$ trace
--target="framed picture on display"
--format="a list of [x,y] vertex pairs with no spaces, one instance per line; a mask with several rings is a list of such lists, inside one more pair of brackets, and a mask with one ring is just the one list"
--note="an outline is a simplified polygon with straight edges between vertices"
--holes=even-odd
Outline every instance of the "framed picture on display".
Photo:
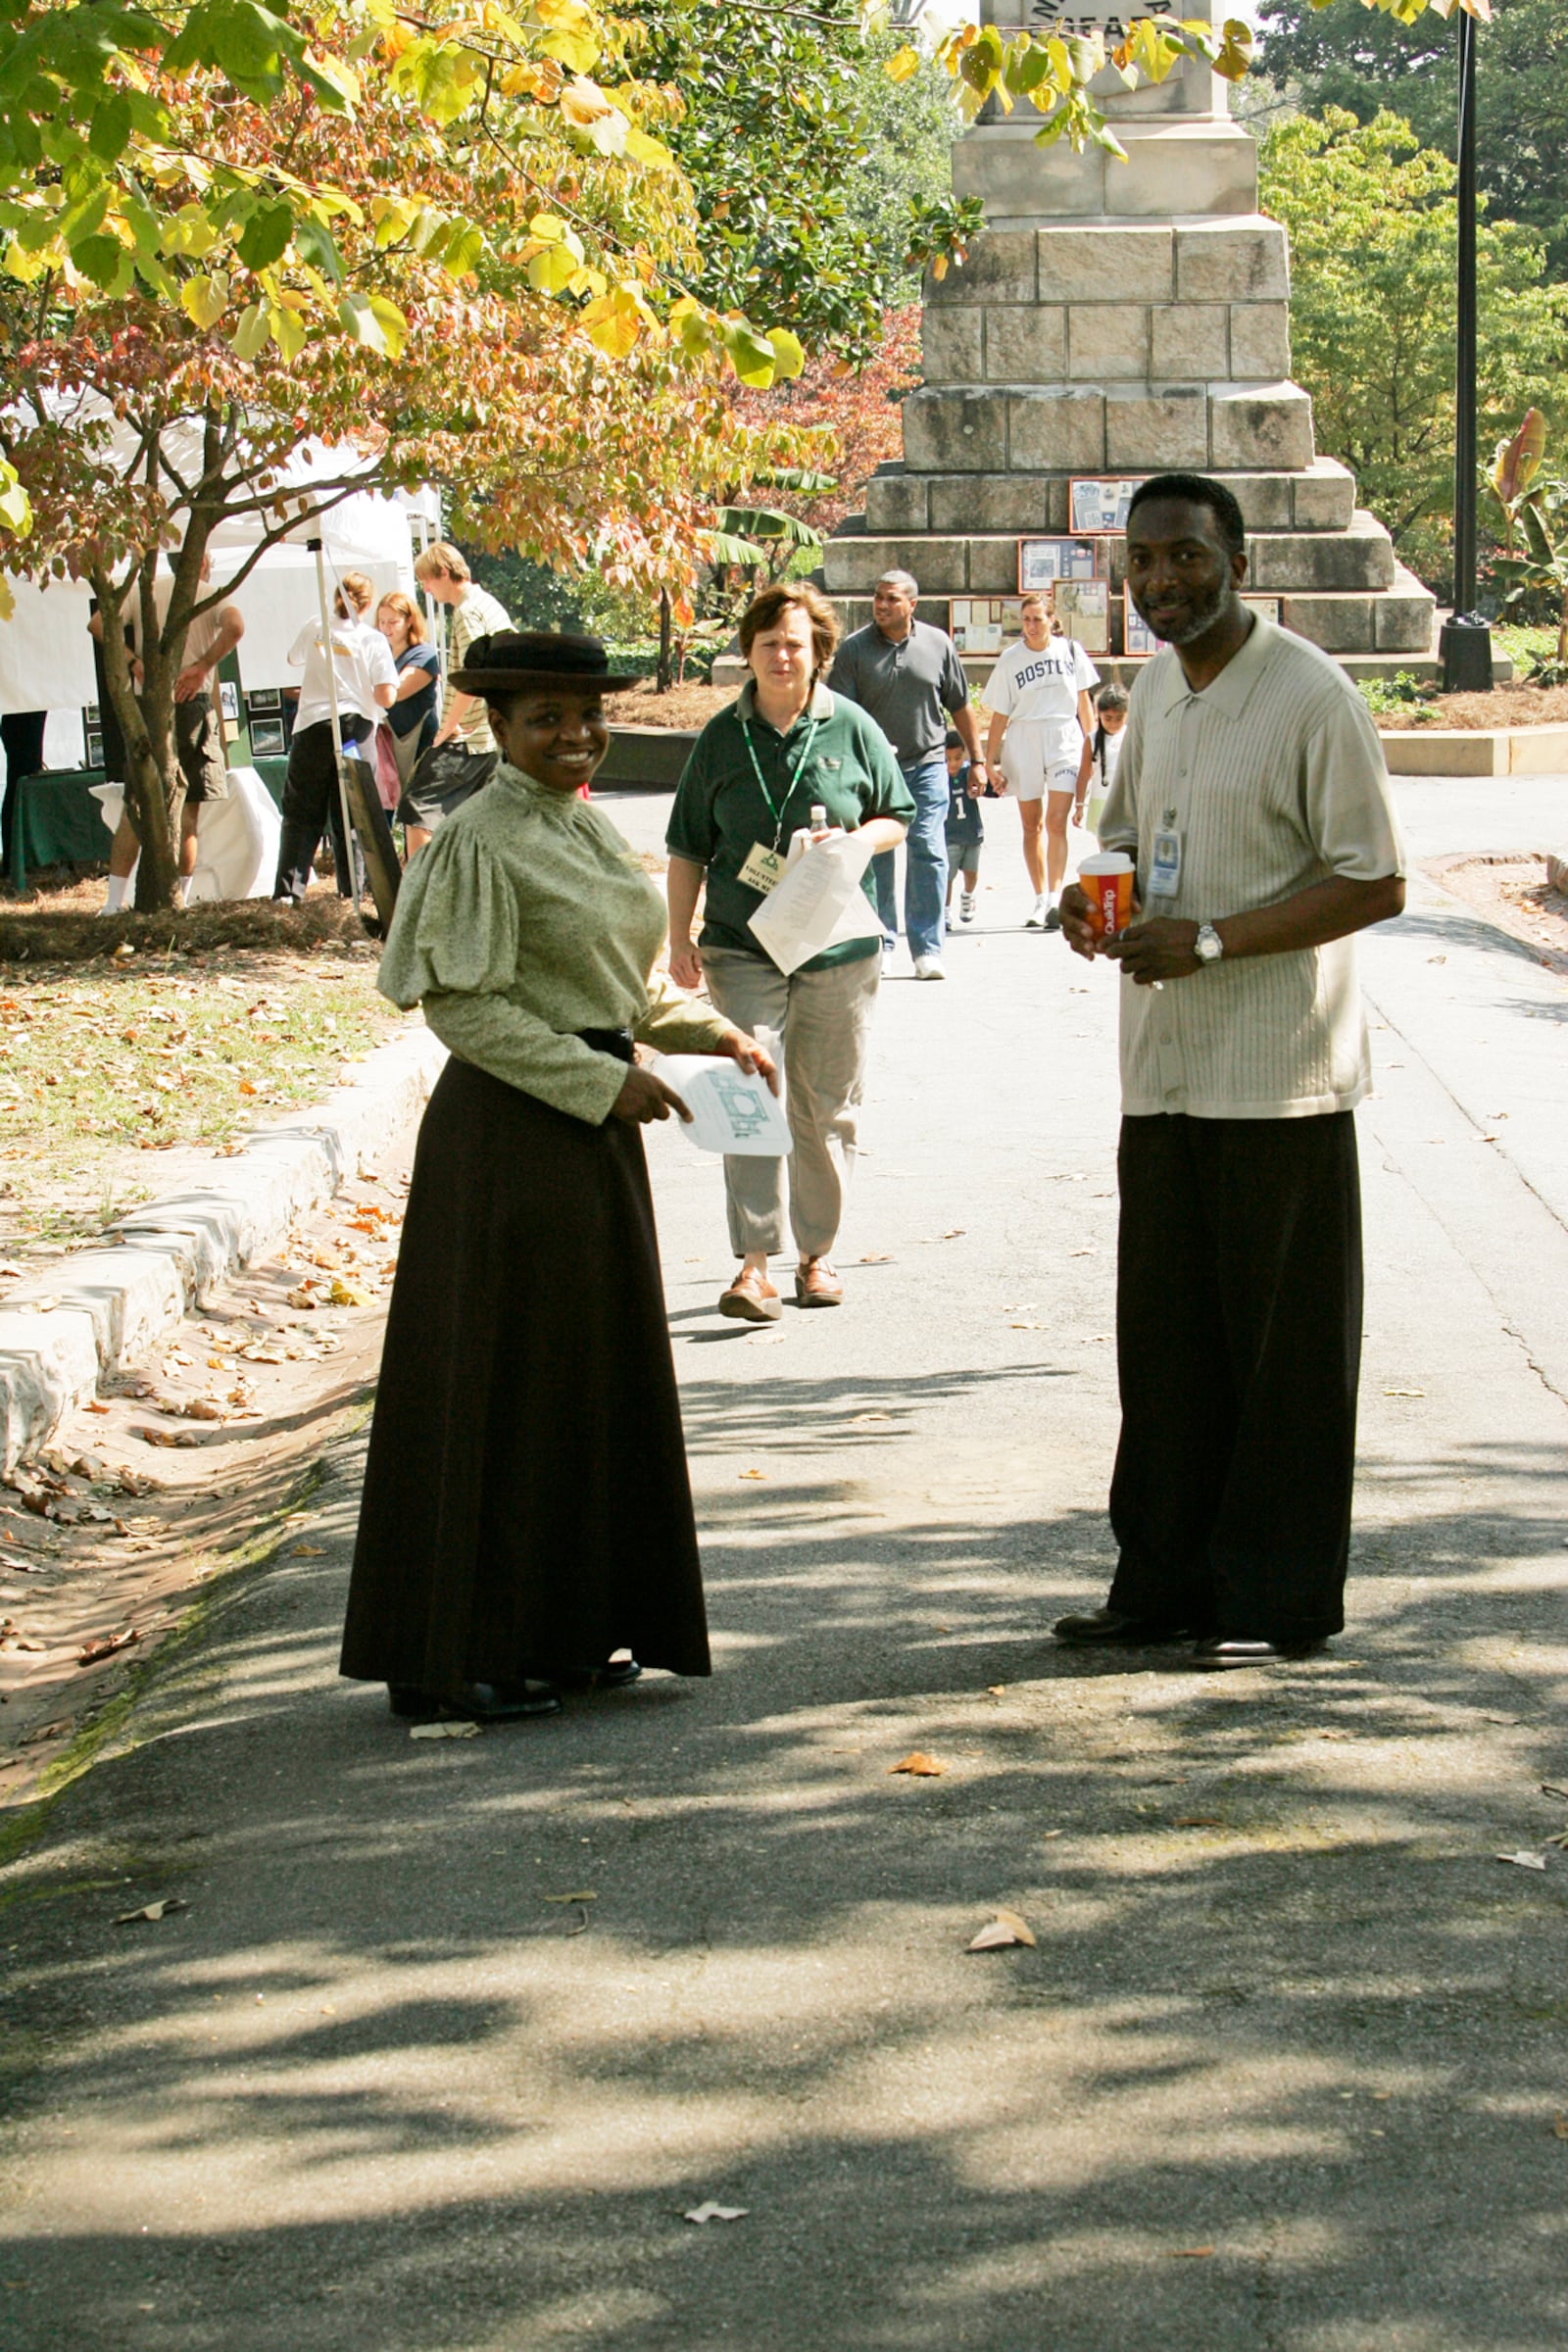
[[1146,477],[1106,477],[1084,476],[1070,478],[1068,488],[1070,529],[1078,534],[1120,534],[1126,530],[1128,510],[1133,496]]
[[1054,605],[1056,618],[1064,634],[1077,641],[1089,654],[1109,654],[1109,586],[1105,580],[1068,580],[1057,583]]
[[1125,654],[1132,658],[1148,658],[1162,650],[1165,641],[1158,639],[1139,613],[1130,596],[1123,599],[1123,641]]
[[254,758],[274,758],[283,756],[286,748],[282,717],[255,716],[255,701],[252,697],[252,715],[250,727],[251,748]]
[[281,698],[279,690],[275,687],[255,689],[249,692],[246,698],[248,709],[252,713],[277,713],[281,708]]
[[100,729],[90,724],[84,729],[85,753],[85,764],[89,770],[102,768],[104,764],[103,739]]
[[1054,536],[1020,540],[1019,545],[1019,595],[1046,590],[1062,580],[1093,580],[1099,573],[1099,550],[1091,538]]
[[238,685],[232,681],[222,680],[219,684],[222,719],[237,726],[240,714]]
[[[950,606],[950,628],[956,648],[960,654],[994,656],[1001,653],[1006,628],[1006,615],[1010,602],[1016,611],[1016,601],[998,598],[954,599]],[[1017,630],[1021,629],[1021,614]]]

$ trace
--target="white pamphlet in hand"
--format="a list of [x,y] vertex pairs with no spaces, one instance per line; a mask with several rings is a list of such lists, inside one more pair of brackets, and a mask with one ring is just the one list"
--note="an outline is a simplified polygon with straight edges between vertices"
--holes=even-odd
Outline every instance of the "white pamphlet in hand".
[[652,1063],[653,1072],[679,1096],[692,1114],[691,1122],[679,1122],[683,1134],[700,1149],[732,1155],[781,1157],[792,1151],[792,1139],[783,1108],[760,1074],[743,1072],[733,1060],[718,1056],[692,1055],[659,1056]]
[[787,975],[828,948],[858,939],[881,937],[881,923],[862,888],[862,879],[874,850],[864,828],[850,833],[834,834],[814,845],[793,864],[749,919],[752,930],[779,969]]

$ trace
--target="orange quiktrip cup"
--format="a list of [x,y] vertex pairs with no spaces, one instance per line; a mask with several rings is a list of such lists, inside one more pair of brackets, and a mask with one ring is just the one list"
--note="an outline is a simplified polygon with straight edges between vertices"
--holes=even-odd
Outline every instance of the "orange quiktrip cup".
[[1114,937],[1127,927],[1132,916],[1135,876],[1134,860],[1124,852],[1099,853],[1079,865],[1079,881],[1091,903],[1089,925],[1098,938]]

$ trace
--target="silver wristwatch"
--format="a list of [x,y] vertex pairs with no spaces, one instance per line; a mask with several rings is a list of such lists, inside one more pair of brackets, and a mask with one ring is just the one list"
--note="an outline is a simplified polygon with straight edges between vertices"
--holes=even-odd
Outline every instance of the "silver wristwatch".
[[1194,952],[1204,965],[1214,964],[1224,956],[1223,942],[1211,922],[1204,922],[1200,926],[1194,946]]

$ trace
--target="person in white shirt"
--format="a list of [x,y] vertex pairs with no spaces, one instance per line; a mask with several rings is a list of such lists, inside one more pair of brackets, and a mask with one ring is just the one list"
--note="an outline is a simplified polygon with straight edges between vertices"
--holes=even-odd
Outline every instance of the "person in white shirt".
[[322,832],[330,828],[339,896],[352,896],[351,861],[342,834],[328,662],[336,687],[342,750],[367,756],[376,722],[397,697],[397,669],[385,637],[364,619],[374,593],[368,576],[354,570],[343,575],[335,596],[330,658],[318,619],[304,626],[286,658],[304,673],[291,741],[283,800],[279,861],[273,899],[303,903]]
[[[215,685],[220,663],[244,637],[244,619],[236,606],[211,605],[191,621],[186,631],[182,662],[174,683],[174,729],[176,757],[185,787],[178,864],[182,900],[195,870],[200,810],[205,802],[227,797],[227,767]],[[140,849],[127,787],[122,812],[111,846],[107,893],[100,912],[111,915],[122,908]],[[140,593],[133,586],[122,609],[131,647],[133,682],[140,691],[142,672]],[[154,585],[155,616],[160,632],[166,625],[173,589],[172,571],[161,573]],[[203,558],[200,576],[204,589],[211,580],[211,555]],[[102,640],[102,616],[95,612],[89,625],[92,634]]]
[[[470,646],[482,636],[513,631],[514,623],[499,600],[472,580],[467,562],[457,547],[439,540],[422,550],[415,564],[416,579],[429,602],[450,609],[448,659],[449,673],[463,667]],[[431,749],[459,739],[469,752],[484,753],[496,750],[483,700],[449,688],[445,710]]]
[[[992,714],[985,760],[994,785],[1018,800],[1023,829],[1023,857],[1036,897],[1025,926],[1053,930],[1060,928],[1059,897],[1066,870],[1068,813],[1074,799],[1084,743],[1095,727],[1090,695],[1099,675],[1082,645],[1053,630],[1053,603],[1047,596],[1033,592],[1022,599],[1022,639],[1000,658],[982,696]],[[1047,848],[1043,858],[1041,838],[1043,814]]]

